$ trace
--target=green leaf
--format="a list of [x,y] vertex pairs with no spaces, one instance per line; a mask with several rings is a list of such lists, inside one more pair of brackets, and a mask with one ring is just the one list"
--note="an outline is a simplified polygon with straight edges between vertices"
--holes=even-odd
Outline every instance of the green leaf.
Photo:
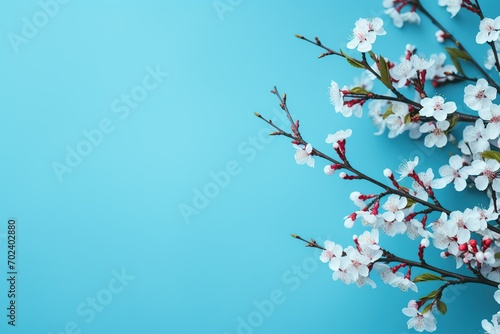
[[471,59],[469,55],[465,52],[457,48],[446,47],[447,52],[451,55],[450,56],[455,58],[460,59],[467,61],[470,61]]
[[484,158],[487,159],[497,160],[496,161],[500,162],[500,152],[496,151],[491,151],[485,151],[479,154]]
[[458,116],[454,113],[450,119],[448,119],[450,125],[446,131],[445,129],[445,133],[448,134],[449,134],[454,127],[455,127],[458,122]]
[[413,280],[414,283],[421,282],[437,280],[443,280],[445,279],[441,277],[430,273],[425,273],[415,277]]
[[392,114],[393,114],[392,109],[392,105],[390,105],[385,112],[382,117],[384,119],[385,119]]
[[406,204],[405,209],[409,208],[416,203],[415,201],[410,198],[407,198],[407,206]]
[[495,253],[494,258],[496,259],[500,259],[500,251],[499,253]]
[[377,62],[377,58],[375,54],[371,51],[369,51],[369,55],[372,60],[376,62]]
[[[425,301],[432,299],[435,299],[437,296],[439,292],[438,290],[435,290],[429,293],[429,294],[425,296],[420,298],[420,300]],[[414,281],[415,283],[415,280]]]
[[392,89],[392,85],[391,78],[389,72],[388,64],[382,56],[380,56],[379,59],[379,68],[380,72],[381,80],[384,85],[390,89]]
[[356,68],[361,68],[365,69],[366,68],[364,64],[363,64],[357,60],[342,52],[344,51],[340,50],[341,53],[346,59],[349,64]]
[[422,312],[422,314],[424,314],[431,310],[432,307],[432,303],[430,303],[426,305]]
[[437,308],[440,313],[444,315],[445,315],[447,311],[447,307],[445,303],[440,300],[438,300],[437,303]]
[[465,75],[463,70],[458,59],[466,60],[469,61],[470,59],[464,52],[458,49],[454,48],[447,47],[446,49],[449,54],[452,61],[457,70],[461,75]]
[[371,93],[365,89],[361,87],[355,87],[351,89],[349,89],[350,94],[351,93],[356,94],[361,94],[365,95]]
[[410,114],[406,114],[404,118],[404,124],[408,125],[409,124],[411,123],[411,116]]

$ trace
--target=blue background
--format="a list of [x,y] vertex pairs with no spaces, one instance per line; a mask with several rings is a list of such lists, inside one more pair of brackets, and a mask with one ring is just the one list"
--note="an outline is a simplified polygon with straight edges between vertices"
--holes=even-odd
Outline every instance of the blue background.
[[[398,31],[383,13],[381,1],[336,2],[332,1],[221,1],[231,9],[218,14],[213,1],[71,1],[58,7],[53,16],[15,51],[9,40],[9,33],[21,34],[25,18],[31,21],[42,9],[38,1],[25,0],[0,4],[1,40],[0,159],[1,163],[0,194],[0,266],[5,273],[7,218],[18,220],[18,268],[17,326],[11,329],[2,313],[0,331],[10,333],[257,333],[366,333],[371,332],[406,333],[406,318],[400,311],[410,301],[432,290],[431,283],[420,284],[420,293],[403,294],[377,281],[378,289],[350,287],[331,280],[331,269],[319,262],[317,253],[290,237],[290,232],[322,241],[330,238],[347,247],[353,234],[364,231],[358,223],[352,231],[343,229],[343,217],[355,209],[348,197],[352,190],[375,191],[374,187],[324,176],[319,159],[315,169],[296,165],[289,140],[264,136],[271,129],[253,115],[254,110],[281,123],[277,101],[268,91],[275,85],[288,95],[291,113],[301,120],[303,134],[315,147],[327,152],[326,134],[350,127],[355,132],[347,145],[352,163],[373,176],[381,177],[384,167],[396,169],[401,160],[419,153],[422,169],[445,163],[452,148],[426,150],[422,142],[373,136],[374,128],[368,119],[344,119],[329,103],[327,89],[332,79],[348,86],[359,72],[337,58],[315,59],[322,51],[293,37],[297,33],[310,37],[319,36],[328,47],[344,49],[355,20],[360,17],[382,16],[389,34],[378,38],[373,51],[397,59],[407,43],[415,43],[427,55],[438,50],[433,28],[428,23]],[[481,331],[480,320],[497,312],[491,289],[474,286],[450,291],[447,298],[449,314],[438,317],[438,333]],[[83,132],[98,128],[103,120],[109,127],[78,165],[58,178],[53,168],[54,162],[65,163],[69,148],[75,150],[86,139]],[[151,69],[167,73],[137,106],[127,108],[120,100],[123,94],[137,92]],[[383,237],[388,249],[416,258],[416,247],[407,238],[391,239]],[[199,192],[208,191],[212,198],[200,199],[195,214],[182,216],[181,207],[192,206]],[[454,209],[464,208],[465,195],[458,200],[442,191],[443,203]],[[451,26],[456,29],[475,18],[461,11]],[[0,283],[0,308],[5,314],[7,287]],[[441,19],[450,16],[433,1],[426,1]],[[89,303],[94,299],[104,301],[94,313]],[[213,175],[219,175],[219,186],[214,187]],[[476,54],[483,59],[485,47]]]

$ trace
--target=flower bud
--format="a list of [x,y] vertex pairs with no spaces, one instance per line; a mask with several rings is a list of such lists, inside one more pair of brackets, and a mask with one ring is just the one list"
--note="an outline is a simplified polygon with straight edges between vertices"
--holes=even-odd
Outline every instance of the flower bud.
[[421,246],[425,248],[427,248],[428,247],[430,243],[428,238],[423,238],[420,243]]
[[384,176],[389,178],[390,177],[394,174],[392,172],[389,168],[385,168],[383,174],[384,172]]

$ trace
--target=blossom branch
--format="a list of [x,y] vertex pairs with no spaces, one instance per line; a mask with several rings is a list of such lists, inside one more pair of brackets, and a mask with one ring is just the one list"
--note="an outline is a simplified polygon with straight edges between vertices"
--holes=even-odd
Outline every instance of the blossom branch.
[[[497,51],[496,46],[494,42],[487,42],[491,49],[493,53],[495,61],[495,67],[498,72],[500,72],[500,64]],[[479,16],[482,21],[485,18],[482,11],[478,0],[475,0],[476,7],[477,9],[477,13]]]
[[[422,262],[410,260],[405,258],[399,257],[386,250],[381,249],[383,253],[383,257],[381,257],[373,263],[379,262],[386,263],[386,264],[395,262],[407,265],[405,266],[417,267],[435,272],[439,274],[444,278],[449,277],[458,280],[455,284],[475,283],[480,284],[496,287],[498,286],[498,283],[491,280],[485,278],[478,273],[476,277],[468,276],[460,274],[450,271],[431,265],[426,262]],[[320,249],[325,251],[325,248],[319,245],[314,239],[307,240],[295,234],[290,235],[296,239],[300,240],[306,243],[306,247],[311,247]]]
[[[411,200],[437,212],[443,212],[449,215],[451,211],[445,208],[436,200],[432,203],[431,203],[409,193],[402,188],[393,188],[363,173],[350,165],[350,164],[345,156],[341,157],[343,161],[339,161],[314,148],[313,147],[311,155],[317,156],[337,165],[339,169],[345,169],[356,175],[355,179],[365,180],[383,189],[388,194],[394,194]],[[280,102],[280,106],[285,112],[287,117],[291,123],[292,133],[288,133],[277,126],[270,120],[257,113],[255,115],[269,124],[278,131],[271,134],[275,135],[282,135],[291,139],[294,144],[302,145],[306,145],[308,144],[302,137],[298,128],[298,122],[295,122],[292,117],[287,106],[286,95],[281,96],[276,86],[270,92],[276,95]],[[496,233],[500,233],[500,228],[498,228],[488,224],[488,229]]]
[[[414,107],[417,112],[424,107],[420,104],[408,98],[397,90],[393,85],[390,85],[391,92],[395,94],[396,97],[372,93],[366,94],[353,94],[349,93],[348,96],[367,100],[371,99],[376,100],[384,100],[401,102]],[[335,51],[322,44],[318,37],[315,37],[315,42],[301,35],[296,35],[296,37],[326,50],[328,51],[320,55],[319,58],[329,55],[335,55],[347,59],[347,56],[343,53]],[[371,68],[366,58],[366,53],[362,53],[362,61],[354,58],[348,58],[358,64],[375,76],[378,80],[382,81],[381,76]],[[457,117],[457,122],[474,122],[479,118],[478,116],[466,114],[461,112],[456,111],[452,114]]]
[[443,277],[451,277],[456,279],[460,281],[460,283],[476,283],[497,287],[498,283],[490,280],[483,277],[475,277],[467,276],[456,273],[436,267],[427,263],[423,263],[402,258],[395,255],[389,252],[384,250],[384,257],[377,260],[377,262],[392,263],[390,262],[406,263],[407,265],[421,268],[433,271],[440,274]]
[[484,69],[470,54],[454,35],[449,32],[432,14],[425,9],[419,0],[412,0],[412,4],[418,8],[424,15],[430,19],[433,24],[445,33],[452,42],[456,45],[459,50],[463,52],[468,56],[469,60],[488,82],[492,86],[499,90],[500,90],[500,87],[491,77]]

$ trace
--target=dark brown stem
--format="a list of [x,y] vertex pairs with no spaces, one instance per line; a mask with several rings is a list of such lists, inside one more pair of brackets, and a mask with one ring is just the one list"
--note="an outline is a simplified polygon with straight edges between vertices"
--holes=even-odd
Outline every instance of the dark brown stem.
[[[420,104],[408,98],[402,94],[398,91],[392,86],[391,91],[397,96],[393,97],[371,93],[371,96],[368,98],[384,100],[401,102],[411,106],[415,107],[417,111],[423,108]],[[327,54],[322,55],[336,55],[341,57],[346,58],[343,54],[335,51],[327,47],[321,43],[317,37],[315,42],[301,35],[296,35],[297,37],[310,43],[320,47],[328,51]],[[458,118],[457,121],[470,122],[475,122],[479,117],[458,112],[455,112]],[[355,60],[366,67],[365,68],[378,78],[380,81],[380,75],[374,71],[371,67],[367,62],[365,53],[363,53],[363,60]],[[367,99],[367,95],[359,96]],[[353,96],[355,94],[349,94]]]
[[[438,267],[431,265],[426,262],[419,262],[399,257],[383,249],[382,248],[384,258],[382,257],[374,262],[378,262],[389,263],[393,262],[404,263],[409,266],[413,267],[417,267],[432,271],[440,274],[443,278],[448,277],[452,278],[457,279],[459,283],[474,283],[486,285],[491,286],[496,288],[498,285],[498,283],[485,278],[481,275],[478,275],[478,277],[474,277],[462,275],[457,273],[442,269]],[[312,247],[320,249],[325,251],[325,248],[321,246],[313,239],[307,240],[297,235],[292,234],[292,238],[293,237],[306,243],[306,247]]]
[[487,279],[481,276],[477,277],[466,276],[442,269],[428,264],[410,260],[396,256],[394,254],[384,251],[385,258],[381,258],[376,262],[383,262],[387,263],[394,262],[405,263],[410,266],[414,266],[433,271],[440,274],[441,276],[454,278],[458,280],[462,283],[475,283],[487,285],[494,287],[498,287],[498,283]]

